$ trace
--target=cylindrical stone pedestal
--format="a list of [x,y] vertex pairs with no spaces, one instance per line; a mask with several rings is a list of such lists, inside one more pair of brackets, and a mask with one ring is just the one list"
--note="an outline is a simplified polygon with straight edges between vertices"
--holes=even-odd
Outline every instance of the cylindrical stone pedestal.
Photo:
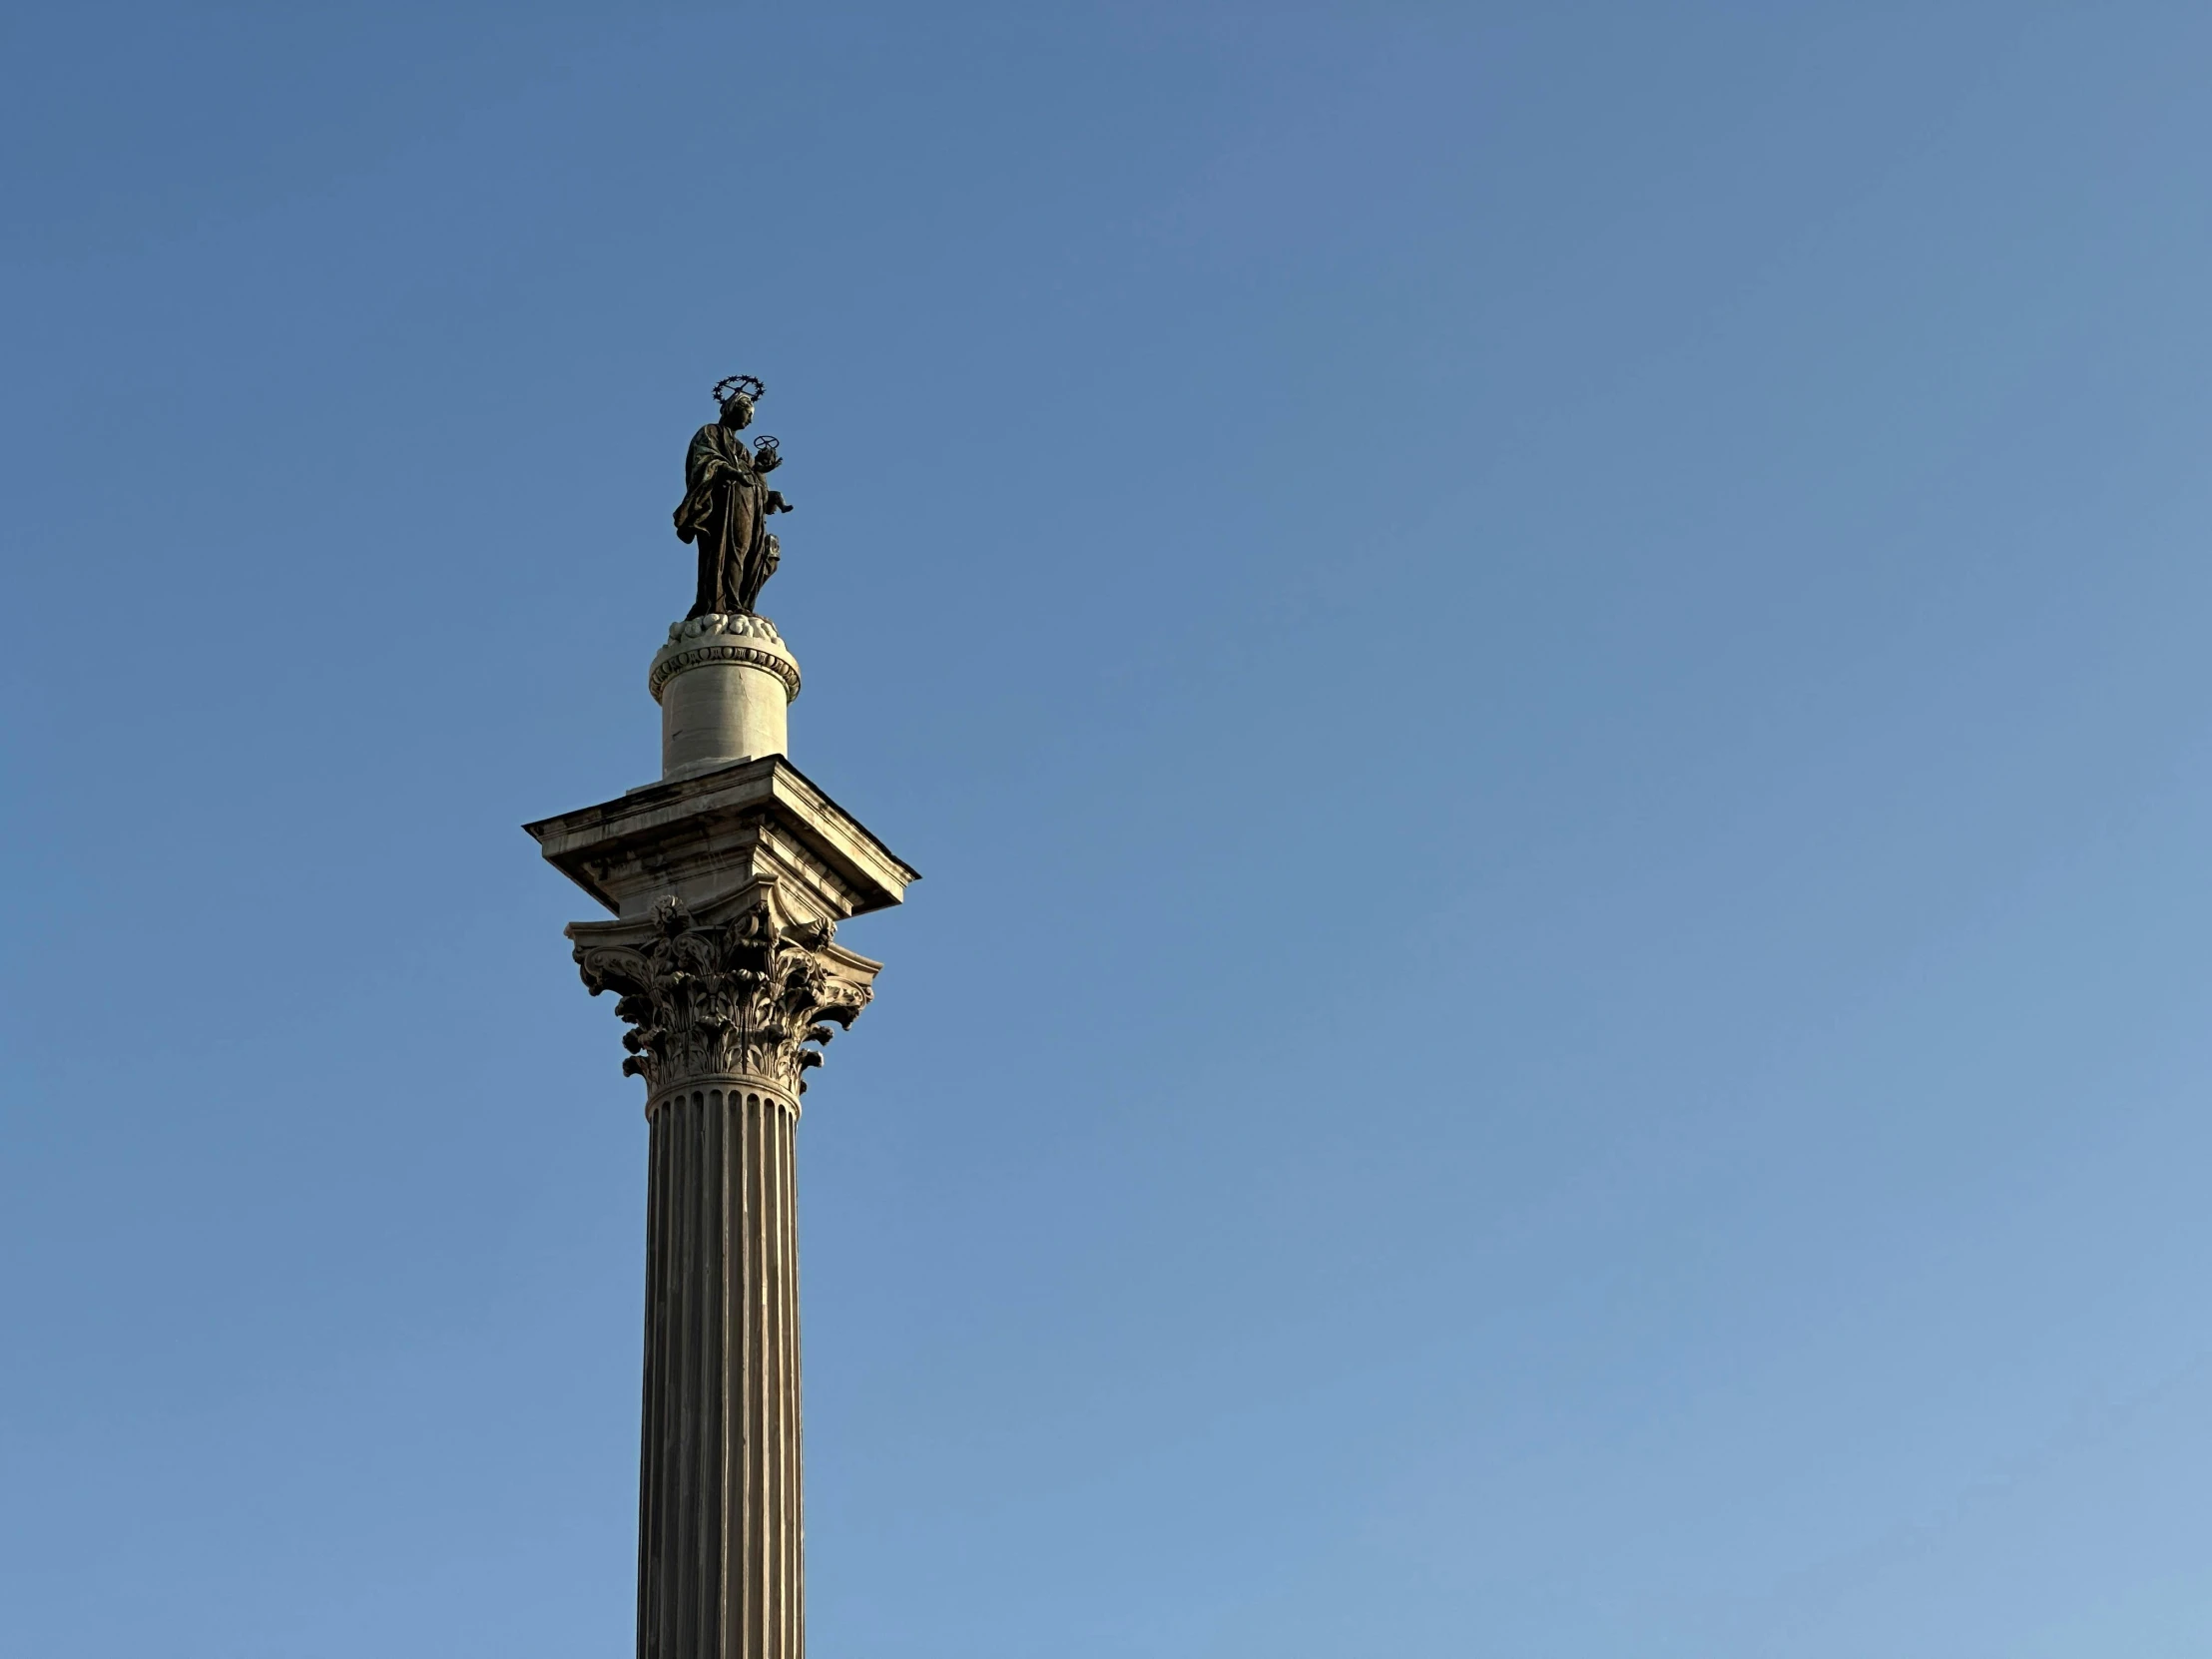
[[640,1525],[638,1653],[641,1659],[803,1659],[805,1648],[799,1344],[794,1165],[795,1105],[757,1081],[732,1077],[697,1081],[665,1091],[651,1101],[646,1348]]
[[732,614],[694,617],[672,626],[668,643],[655,656],[649,674],[649,689],[662,708],[664,780],[688,777],[743,760],[788,754],[788,707],[801,685],[798,664],[766,617]]

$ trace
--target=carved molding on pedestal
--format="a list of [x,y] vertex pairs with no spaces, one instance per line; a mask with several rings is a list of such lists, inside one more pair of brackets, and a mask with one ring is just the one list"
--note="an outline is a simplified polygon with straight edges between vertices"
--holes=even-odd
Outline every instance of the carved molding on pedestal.
[[649,669],[648,690],[658,703],[668,680],[678,673],[710,662],[733,662],[762,668],[784,682],[788,701],[797,699],[802,685],[799,666],[770,619],[758,615],[711,613],[672,624],[668,642],[656,655]]
[[822,1063],[821,1047],[854,1019],[869,1000],[877,964],[833,943],[833,921],[785,922],[770,886],[754,887],[712,919],[701,919],[678,897],[661,898],[644,927],[586,923],[572,930],[580,975],[593,996],[610,989],[618,994],[616,1013],[633,1028],[625,1033],[624,1073],[645,1079],[651,1099],[674,1085],[709,1077],[743,1077],[778,1090],[794,1103],[805,1088],[804,1071]]

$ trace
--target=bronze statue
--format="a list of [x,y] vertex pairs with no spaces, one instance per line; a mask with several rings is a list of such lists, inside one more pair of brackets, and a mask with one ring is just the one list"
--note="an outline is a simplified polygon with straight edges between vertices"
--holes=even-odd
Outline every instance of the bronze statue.
[[765,383],[751,375],[733,375],[718,383],[713,392],[721,410],[719,420],[701,428],[691,442],[686,461],[686,496],[673,515],[677,537],[698,548],[698,589],[689,618],[712,614],[753,614],[760,591],[780,563],[780,543],[766,528],[769,514],[792,511],[792,504],[778,491],[767,487],[766,476],[782,463],[777,438],[763,435],[752,450],[736,435],[751,423],[756,402],[765,394]]

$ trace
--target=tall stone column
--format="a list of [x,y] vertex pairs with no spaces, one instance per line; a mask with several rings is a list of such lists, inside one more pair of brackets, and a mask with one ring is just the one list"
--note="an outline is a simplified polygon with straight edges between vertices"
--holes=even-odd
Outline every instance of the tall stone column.
[[766,618],[708,616],[678,624],[652,666],[649,687],[663,708],[664,779],[612,801],[528,826],[545,855],[615,916],[567,928],[585,986],[614,994],[628,1052],[622,1070],[644,1080],[650,1129],[638,1610],[639,1659],[801,1659],[806,1640],[795,1149],[802,1096],[824,1045],[866,1006],[879,965],[834,941],[839,919],[899,902],[914,874],[786,759],[786,706],[800,686],[796,662]]

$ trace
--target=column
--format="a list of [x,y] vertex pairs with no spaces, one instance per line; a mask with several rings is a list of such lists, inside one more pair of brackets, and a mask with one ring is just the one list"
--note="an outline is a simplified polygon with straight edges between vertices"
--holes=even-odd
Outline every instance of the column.
[[647,1080],[650,1127],[647,1296],[641,1460],[638,1643],[639,1659],[799,1659],[804,1652],[804,1540],[794,1140],[805,1077],[835,1028],[849,1025],[868,999],[876,965],[835,945],[830,922],[787,922],[775,881],[760,881],[703,917],[673,895],[656,904],[646,925],[579,925],[576,958],[588,989],[617,992],[631,1072]]
[[567,927],[582,978],[593,994],[611,990],[626,1030],[624,1072],[643,1078],[650,1129],[638,1604],[639,1659],[802,1659],[806,1640],[795,1139],[805,1081],[829,1039],[866,1006],[880,965],[834,942],[838,920],[898,904],[917,874],[788,761],[787,708],[799,689],[798,663],[766,617],[711,614],[677,623],[649,669],[648,689],[662,706],[663,778],[617,798],[526,826],[545,857],[614,917]]

